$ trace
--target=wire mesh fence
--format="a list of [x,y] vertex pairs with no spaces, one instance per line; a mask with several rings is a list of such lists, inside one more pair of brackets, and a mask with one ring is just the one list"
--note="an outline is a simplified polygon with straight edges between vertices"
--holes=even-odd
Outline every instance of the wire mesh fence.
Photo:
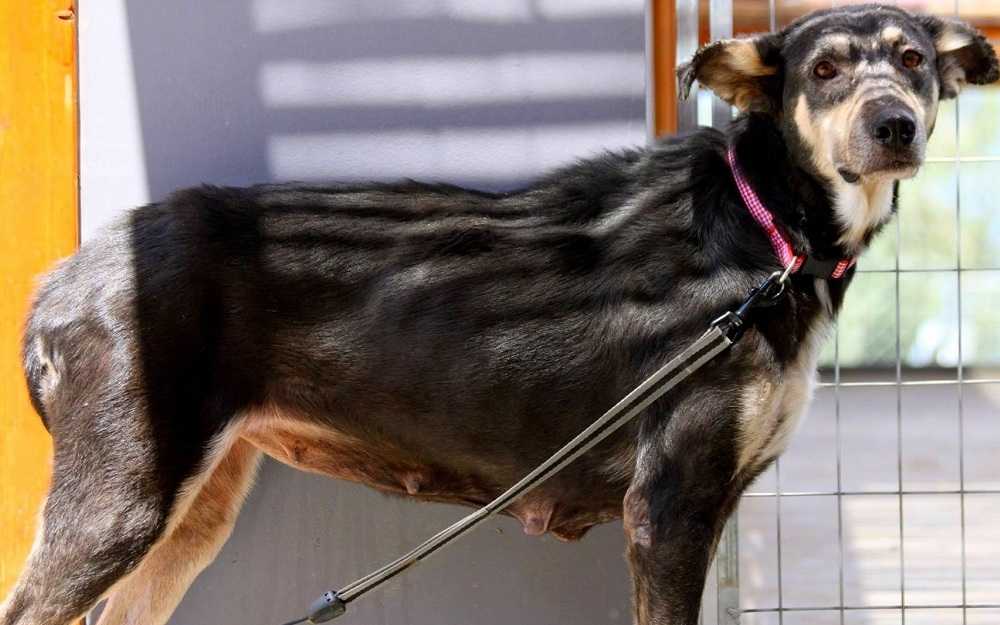
[[[902,186],[899,215],[862,260],[824,359],[820,383],[809,414],[785,455],[749,489],[723,537],[706,592],[701,621],[707,625],[983,625],[1000,623],[1000,500],[1000,436],[995,417],[1000,407],[1000,320],[993,311],[1000,305],[1000,218],[994,189],[1000,182],[1000,89],[981,87],[942,104],[922,174]],[[799,15],[821,7],[818,3],[756,0],[756,10],[736,7],[773,30]],[[678,0],[678,58],[688,57],[698,43],[699,2]],[[743,30],[731,0],[710,0],[707,17],[711,39]],[[724,123],[711,96],[702,91],[697,102],[681,112],[681,125]],[[963,0],[925,7],[911,2],[906,7],[969,18],[967,6],[1000,19],[1000,5]]]

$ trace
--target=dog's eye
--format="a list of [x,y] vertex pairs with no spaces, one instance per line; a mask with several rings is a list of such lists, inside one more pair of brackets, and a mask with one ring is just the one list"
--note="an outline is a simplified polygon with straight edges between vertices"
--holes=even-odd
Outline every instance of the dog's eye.
[[903,53],[902,57],[902,61],[905,67],[910,69],[914,69],[920,66],[923,62],[923,56],[918,52],[911,49]]
[[837,74],[837,70],[833,63],[826,61],[821,61],[814,66],[813,72],[815,76],[821,79],[826,80],[834,78]]

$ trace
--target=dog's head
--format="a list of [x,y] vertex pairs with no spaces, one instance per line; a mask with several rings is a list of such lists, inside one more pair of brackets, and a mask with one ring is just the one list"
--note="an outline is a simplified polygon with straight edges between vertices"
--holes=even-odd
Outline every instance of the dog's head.
[[682,96],[686,96],[695,79],[740,110],[770,113],[777,118],[789,144],[822,175],[852,184],[875,179],[899,179],[913,176],[923,161],[927,140],[933,129],[939,100],[955,97],[965,83],[982,84],[996,81],[1000,75],[997,56],[985,37],[967,24],[956,20],[911,14],[894,6],[860,5],[821,11],[805,16],[778,33],[716,42],[701,49],[692,60],[678,69]]

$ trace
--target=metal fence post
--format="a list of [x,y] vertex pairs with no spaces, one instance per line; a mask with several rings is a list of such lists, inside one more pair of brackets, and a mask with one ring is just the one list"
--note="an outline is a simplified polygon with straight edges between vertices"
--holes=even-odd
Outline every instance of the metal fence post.
[[[727,523],[720,538],[716,559],[718,587],[717,593],[718,607],[718,625],[738,625],[740,620],[739,583],[739,559],[738,512],[734,511]],[[710,39],[714,41],[733,37],[734,28],[733,9],[733,0],[710,0],[709,7]],[[725,128],[732,120],[732,108],[727,102],[715,97],[712,106],[712,125],[720,129]]]
[[738,529],[738,515],[735,511],[726,525],[720,538],[716,561],[718,585],[718,625],[738,625],[740,621],[739,582],[739,552]]
[[[678,64],[685,62],[692,58],[697,50],[699,42],[699,0],[676,0],[676,30],[677,34],[676,49],[676,57]],[[693,130],[698,126],[696,92],[694,92],[686,99],[680,100],[677,105],[677,128],[680,132]]]

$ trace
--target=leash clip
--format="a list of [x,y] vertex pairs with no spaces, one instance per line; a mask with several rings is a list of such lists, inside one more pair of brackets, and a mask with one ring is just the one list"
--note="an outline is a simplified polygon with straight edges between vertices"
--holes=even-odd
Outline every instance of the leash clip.
[[798,261],[798,257],[793,257],[792,259],[781,274],[779,278],[779,281],[783,286],[792,272]]
[[758,285],[752,288],[743,303],[735,310],[727,312],[711,323],[712,327],[717,327],[734,343],[740,339],[745,331],[750,311],[756,308],[774,306],[785,292],[788,278],[795,263],[794,259],[783,271],[775,271],[768,276]]
[[776,304],[785,291],[792,264],[783,271],[776,271],[769,275],[757,286],[751,289],[747,297],[735,313],[744,319],[747,313],[753,308],[768,307]]
[[788,283],[788,279],[797,263],[797,258],[793,257],[783,271],[776,271],[771,274],[760,284],[751,290],[747,300],[744,305],[748,302],[754,307],[764,307],[774,305],[783,294]]
[[346,604],[335,591],[329,591],[325,593],[310,606],[308,620],[309,622],[314,624],[326,622],[344,614],[346,611]]

